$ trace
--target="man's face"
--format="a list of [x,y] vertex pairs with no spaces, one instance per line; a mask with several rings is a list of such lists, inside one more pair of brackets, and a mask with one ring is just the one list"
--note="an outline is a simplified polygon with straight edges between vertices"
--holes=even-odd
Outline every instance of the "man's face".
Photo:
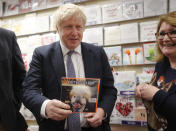
[[68,49],[73,50],[81,43],[83,35],[84,27],[83,21],[81,20],[77,17],[74,17],[74,16],[66,20],[61,23],[60,27],[58,27],[58,31],[60,36],[60,38],[63,43]]

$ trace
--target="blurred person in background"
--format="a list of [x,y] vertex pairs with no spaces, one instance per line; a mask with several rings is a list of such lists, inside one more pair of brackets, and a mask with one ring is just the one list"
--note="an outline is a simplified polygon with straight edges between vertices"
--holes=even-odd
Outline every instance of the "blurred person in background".
[[21,88],[22,82],[24,79],[26,73],[20,50],[16,40],[16,36],[15,36],[14,32],[1,28],[0,29],[0,131],[26,131],[27,127],[25,120],[19,111],[21,106],[20,92]]

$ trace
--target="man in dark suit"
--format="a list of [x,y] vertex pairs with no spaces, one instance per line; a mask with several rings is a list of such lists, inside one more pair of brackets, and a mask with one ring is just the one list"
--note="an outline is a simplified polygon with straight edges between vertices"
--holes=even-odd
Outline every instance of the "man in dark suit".
[[27,125],[23,117],[19,112],[21,104],[20,95],[20,90],[23,79],[24,81],[25,74],[25,70],[24,65],[19,47],[16,41],[16,37],[14,33],[11,31],[1,28],[0,29],[0,130],[3,131],[26,131],[27,127]]
[[[100,47],[85,43],[82,42],[83,32],[85,28],[86,20],[86,16],[78,6],[73,4],[66,4],[61,6],[56,12],[55,19],[55,26],[59,34],[60,38],[60,42],[56,42],[46,46],[40,47],[35,49],[28,73],[23,83],[23,101],[26,107],[32,111],[36,118],[39,125],[39,130],[42,131],[63,131],[68,129],[69,124],[65,121],[73,112],[70,110],[70,106],[60,101],[61,91],[61,77],[68,76],[68,67],[67,63],[68,57],[68,52],[74,51],[71,57],[74,67],[76,77],[87,78],[100,78],[101,80],[100,85],[98,107],[96,113],[80,114],[80,124],[82,131],[110,131],[109,120],[112,111],[116,100],[117,95],[117,91],[114,86],[114,82],[111,70],[104,50]],[[85,119],[89,126],[85,128]]]

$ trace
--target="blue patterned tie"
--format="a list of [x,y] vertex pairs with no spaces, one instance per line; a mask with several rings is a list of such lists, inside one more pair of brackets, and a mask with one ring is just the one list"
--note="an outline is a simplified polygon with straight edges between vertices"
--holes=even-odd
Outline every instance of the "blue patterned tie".
[[[80,117],[79,113],[71,113],[73,114],[69,115],[67,121],[68,119],[68,123],[69,131],[81,131],[80,121]],[[69,51],[67,54],[67,63],[66,61],[67,69],[67,77],[76,77],[74,68],[73,63],[71,57],[71,55],[75,52],[73,51]]]

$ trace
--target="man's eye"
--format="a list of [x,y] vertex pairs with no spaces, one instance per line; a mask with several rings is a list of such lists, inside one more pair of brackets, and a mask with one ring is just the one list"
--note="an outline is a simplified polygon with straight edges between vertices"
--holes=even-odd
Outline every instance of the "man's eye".
[[170,32],[171,35],[175,35],[176,34],[176,30],[174,30]]

